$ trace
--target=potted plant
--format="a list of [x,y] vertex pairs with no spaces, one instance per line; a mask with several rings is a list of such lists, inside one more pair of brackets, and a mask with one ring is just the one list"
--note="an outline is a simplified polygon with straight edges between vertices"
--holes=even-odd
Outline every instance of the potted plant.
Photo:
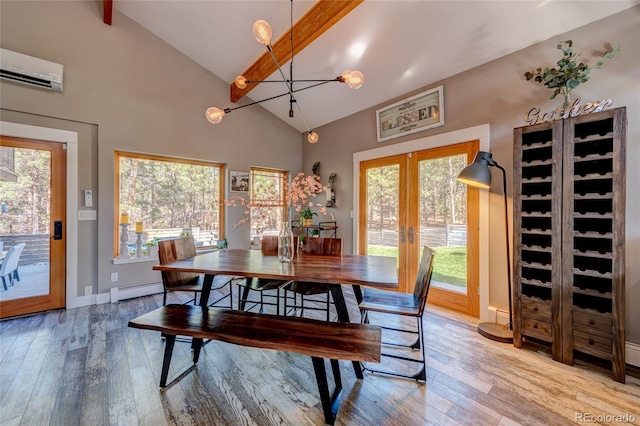
[[312,210],[308,207],[304,210],[299,211],[300,225],[303,226],[311,226],[312,224],[312,220],[314,215],[317,216],[317,213],[310,211]]
[[[538,68],[534,71],[526,72],[524,75],[527,81],[533,80],[546,86],[554,91],[550,98],[553,99],[560,94],[564,96],[564,108],[569,107],[570,96],[570,92],[581,84],[589,80],[591,70],[599,68],[603,65],[603,61],[599,61],[594,65],[590,67],[584,63],[576,61],[581,54],[573,52],[572,46],[573,44],[572,40],[567,40],[557,45],[557,48],[563,52],[563,57],[556,63],[558,67],[548,68]],[[621,47],[617,47],[615,50],[603,53],[603,59],[611,59],[619,53]]]

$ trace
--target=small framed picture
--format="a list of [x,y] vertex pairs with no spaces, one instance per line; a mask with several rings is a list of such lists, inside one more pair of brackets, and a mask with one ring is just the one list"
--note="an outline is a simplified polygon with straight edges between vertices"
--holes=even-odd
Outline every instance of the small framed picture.
[[237,192],[248,193],[249,189],[250,174],[247,172],[234,171],[230,171],[230,191]]

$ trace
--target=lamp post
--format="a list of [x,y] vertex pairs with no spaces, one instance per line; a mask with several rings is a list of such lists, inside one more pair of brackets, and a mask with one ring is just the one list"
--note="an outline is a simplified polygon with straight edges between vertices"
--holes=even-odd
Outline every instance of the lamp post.
[[505,169],[493,160],[491,152],[479,151],[476,155],[473,162],[463,169],[458,176],[457,180],[470,186],[487,189],[490,189],[491,179],[491,175],[489,167],[495,167],[501,170],[503,179],[503,191],[504,201],[506,246],[507,252],[507,273],[509,304],[509,322],[508,326],[490,322],[483,322],[478,325],[478,332],[485,337],[494,340],[506,343],[513,343],[512,312],[512,294],[511,271],[508,216],[507,205],[507,198],[506,175]]

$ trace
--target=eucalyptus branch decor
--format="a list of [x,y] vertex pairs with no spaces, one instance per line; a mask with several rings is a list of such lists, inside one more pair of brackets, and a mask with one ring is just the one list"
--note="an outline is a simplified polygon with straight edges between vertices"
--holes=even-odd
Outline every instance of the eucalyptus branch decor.
[[[567,108],[569,104],[571,91],[590,79],[591,70],[601,68],[604,62],[601,60],[591,67],[583,62],[578,62],[579,53],[574,52],[572,40],[567,40],[557,45],[557,48],[563,52],[563,57],[556,63],[558,67],[548,68],[538,68],[534,71],[525,72],[524,75],[527,81],[533,80],[549,88],[554,90],[550,100],[561,94],[564,98],[564,108]],[[620,46],[612,51],[605,52],[602,57],[604,59],[612,59],[620,52]]]

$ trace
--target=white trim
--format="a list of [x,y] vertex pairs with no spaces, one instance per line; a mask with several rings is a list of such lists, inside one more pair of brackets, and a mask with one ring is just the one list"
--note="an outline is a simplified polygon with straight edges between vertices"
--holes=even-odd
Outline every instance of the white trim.
[[640,344],[638,344],[627,341],[626,344],[626,349],[625,353],[626,363],[627,364],[635,366],[640,367]]
[[[490,151],[490,128],[489,123],[433,136],[416,139],[407,142],[385,146],[365,151],[358,152],[353,154],[353,191],[354,195],[353,202],[354,207],[353,222],[353,230],[354,252],[358,244],[358,227],[357,220],[358,216],[359,184],[359,178],[360,162],[378,158],[381,158],[445,146],[467,141],[479,140],[479,150],[484,151]],[[487,321],[490,315],[489,308],[489,191],[480,191],[479,208],[479,297],[480,321]]]
[[78,133],[76,132],[44,127],[34,126],[10,122],[0,121],[0,135],[63,143],[67,143],[67,172],[66,236],[66,309],[78,307],[77,263],[78,251],[78,238],[77,215],[78,204],[77,200],[78,186]]

